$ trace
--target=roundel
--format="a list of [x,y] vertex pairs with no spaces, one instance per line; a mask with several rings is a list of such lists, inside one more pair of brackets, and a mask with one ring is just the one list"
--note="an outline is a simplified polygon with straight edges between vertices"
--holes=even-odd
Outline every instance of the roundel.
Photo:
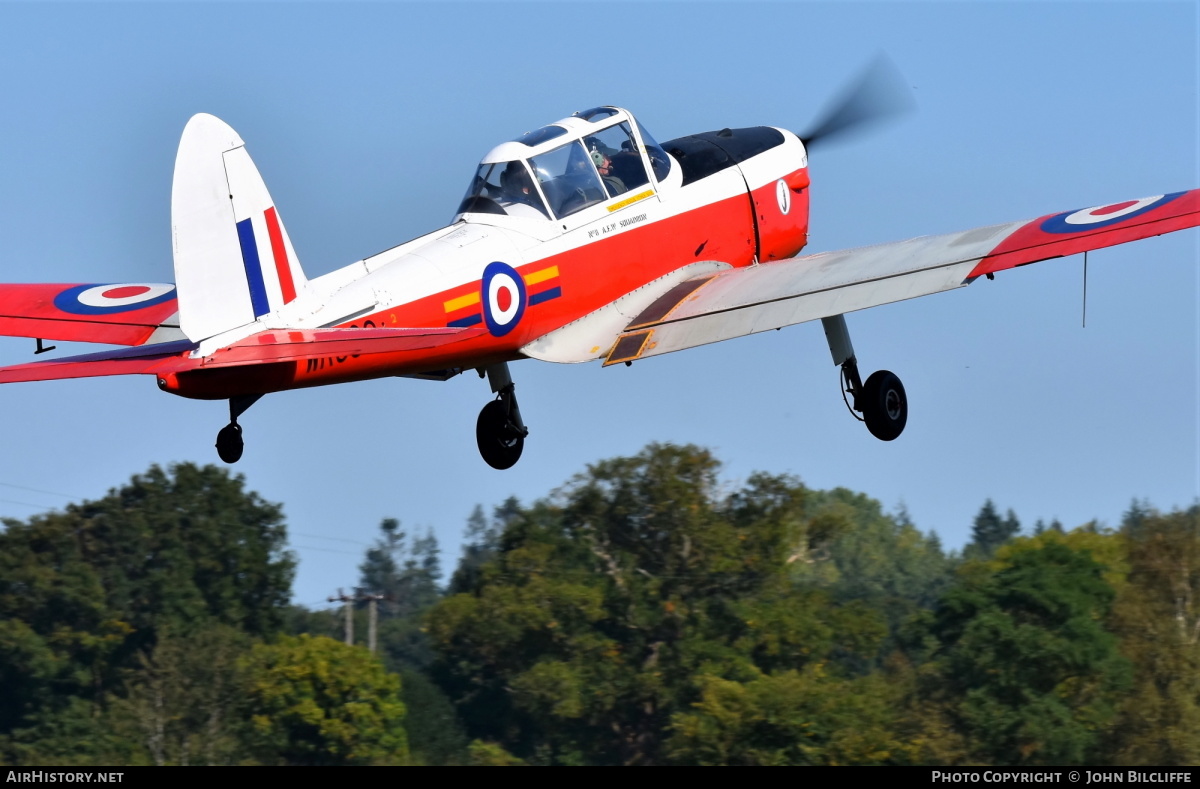
[[787,215],[790,209],[791,191],[787,183],[783,179],[779,179],[776,185],[776,195],[779,208],[782,214]]
[[523,315],[526,304],[526,293],[525,284],[520,274],[512,267],[502,262],[497,261],[489,264],[484,271],[482,281],[482,296],[484,317],[489,332],[494,336],[504,336],[517,326]]
[[100,315],[132,311],[159,304],[175,298],[175,286],[167,284],[136,283],[132,284],[88,284],[76,286],[60,292],[54,299],[54,306],[65,313],[86,315]]
[[1183,192],[1154,196],[1054,215],[1043,222],[1041,228],[1044,232],[1057,233],[1072,233],[1096,229],[1120,223],[1138,216],[1181,196]]

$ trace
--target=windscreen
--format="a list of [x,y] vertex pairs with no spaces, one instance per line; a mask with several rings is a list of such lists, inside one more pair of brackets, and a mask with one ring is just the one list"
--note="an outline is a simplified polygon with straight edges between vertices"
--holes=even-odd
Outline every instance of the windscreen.
[[557,217],[565,217],[608,198],[591,157],[580,141],[575,141],[532,158],[530,162],[548,202]]
[[550,218],[545,205],[524,162],[520,160],[506,162],[481,164],[459,208],[457,213],[489,213],[531,218]]

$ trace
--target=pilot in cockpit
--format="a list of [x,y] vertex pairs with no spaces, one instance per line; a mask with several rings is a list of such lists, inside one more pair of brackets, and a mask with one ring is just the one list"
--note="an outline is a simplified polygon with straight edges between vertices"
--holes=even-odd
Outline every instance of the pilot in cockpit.
[[614,172],[612,158],[617,152],[592,139],[590,146],[591,159],[595,165],[608,192],[610,197],[628,191],[628,187],[624,183]]
[[503,194],[503,199],[511,203],[520,203],[536,207],[541,209],[541,200],[537,194],[531,178],[523,163],[518,160],[508,162],[500,177]]

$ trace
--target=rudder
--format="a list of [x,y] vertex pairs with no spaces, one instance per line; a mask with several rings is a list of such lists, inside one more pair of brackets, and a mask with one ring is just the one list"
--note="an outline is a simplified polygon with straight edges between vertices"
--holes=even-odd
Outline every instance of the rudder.
[[190,340],[198,341],[250,323],[294,300],[307,282],[286,231],[259,172],[246,151],[244,143],[232,128],[212,115],[200,114],[191,117],[182,135],[176,161],[172,193],[172,221],[173,251],[181,329]]

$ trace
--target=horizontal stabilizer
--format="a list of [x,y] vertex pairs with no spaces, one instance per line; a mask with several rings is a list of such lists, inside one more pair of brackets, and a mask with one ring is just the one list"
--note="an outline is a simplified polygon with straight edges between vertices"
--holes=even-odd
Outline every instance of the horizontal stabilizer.
[[156,331],[171,332],[178,338],[177,302],[174,285],[162,283],[131,283],[127,284],[0,284],[0,335],[135,346],[147,342]]
[[333,356],[345,356],[422,350],[481,335],[487,331],[482,327],[379,328],[338,328],[275,330],[261,332],[195,361],[201,367],[235,366]]
[[0,383],[10,383],[133,374],[152,374],[191,367],[185,354],[196,347],[194,343],[184,340],[155,345],[120,349],[4,367],[0,367]]
[[414,351],[430,348],[478,336],[487,332],[483,327],[456,328],[448,327],[425,328],[336,328],[264,331],[203,357],[192,357],[188,354],[197,347],[196,343],[184,340],[35,362],[0,368],[0,384],[8,383],[131,374],[160,374],[306,360],[314,358]]

